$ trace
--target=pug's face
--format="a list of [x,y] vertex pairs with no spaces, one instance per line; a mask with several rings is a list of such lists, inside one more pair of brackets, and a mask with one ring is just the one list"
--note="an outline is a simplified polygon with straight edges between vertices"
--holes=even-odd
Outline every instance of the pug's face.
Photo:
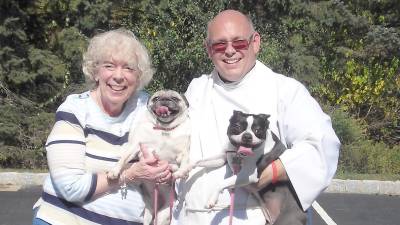
[[148,102],[148,108],[151,113],[156,119],[156,120],[162,124],[170,124],[179,119],[188,108],[188,103],[185,97],[177,92],[172,90],[162,90],[158,91],[151,96]]

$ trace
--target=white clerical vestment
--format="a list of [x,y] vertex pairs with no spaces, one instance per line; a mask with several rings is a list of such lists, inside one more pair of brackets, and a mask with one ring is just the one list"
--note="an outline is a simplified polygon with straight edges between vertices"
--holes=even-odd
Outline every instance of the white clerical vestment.
[[[270,128],[289,149],[279,157],[282,162],[304,210],[308,208],[316,198],[330,183],[336,170],[340,143],[332,128],[330,119],[322,110],[303,85],[295,80],[273,72],[258,60],[254,67],[242,80],[232,83],[224,83],[219,77],[215,70],[209,75],[204,75],[192,81],[186,93],[190,106],[190,115],[192,123],[192,130],[190,156],[192,160],[209,158],[228,148],[227,126],[234,109],[249,113],[256,114],[260,113],[269,114]],[[205,208],[208,198],[216,183],[232,174],[228,166],[215,169],[195,168],[190,174],[188,179],[178,184],[179,196],[174,208],[172,224],[187,225],[207,225],[228,224],[230,199],[229,191],[225,190],[220,195],[216,206],[210,210]],[[265,219],[257,201],[245,189],[237,188],[235,194],[235,210],[233,224],[238,225],[265,225]],[[266,141],[273,141],[270,136]],[[271,149],[264,149],[265,154]]]

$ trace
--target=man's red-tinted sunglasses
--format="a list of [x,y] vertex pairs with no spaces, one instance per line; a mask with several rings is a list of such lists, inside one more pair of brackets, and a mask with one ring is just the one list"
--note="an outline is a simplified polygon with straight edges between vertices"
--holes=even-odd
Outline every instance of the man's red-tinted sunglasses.
[[248,39],[244,39],[229,41],[225,41],[213,43],[209,43],[208,45],[212,52],[213,53],[224,53],[227,47],[228,47],[228,43],[231,43],[232,47],[237,51],[243,50],[247,50],[248,49],[254,35],[254,32]]

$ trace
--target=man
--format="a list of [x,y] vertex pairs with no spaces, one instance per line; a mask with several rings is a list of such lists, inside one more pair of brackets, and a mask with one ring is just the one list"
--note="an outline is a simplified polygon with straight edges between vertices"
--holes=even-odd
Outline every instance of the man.
[[[227,10],[220,13],[209,22],[206,44],[207,52],[215,67],[211,74],[202,76],[193,80],[189,86],[186,94],[191,107],[190,115],[193,122],[192,140],[190,153],[193,160],[208,158],[226,149],[229,142],[226,133],[230,116],[234,110],[239,110],[249,113],[262,113],[269,114],[270,129],[279,136],[289,149],[282,154],[275,162],[278,181],[290,181],[293,186],[303,210],[307,210],[320,193],[330,184],[336,170],[337,166],[340,143],[332,128],[330,118],[323,112],[318,104],[310,95],[304,86],[295,80],[273,72],[262,63],[256,59],[260,46],[261,36],[255,31],[250,19],[238,11]],[[207,199],[217,182],[231,175],[229,168],[223,167],[216,169],[195,168],[191,173],[186,182],[182,182],[178,188],[181,192],[174,214],[173,224],[188,225],[228,224],[230,198],[228,190],[220,194],[217,205],[210,210],[205,208]],[[265,219],[257,201],[245,189],[237,188],[235,194],[235,208],[233,224],[237,225],[241,224],[264,225]],[[259,189],[266,186],[272,181],[273,169],[270,165],[263,172],[257,185]]]

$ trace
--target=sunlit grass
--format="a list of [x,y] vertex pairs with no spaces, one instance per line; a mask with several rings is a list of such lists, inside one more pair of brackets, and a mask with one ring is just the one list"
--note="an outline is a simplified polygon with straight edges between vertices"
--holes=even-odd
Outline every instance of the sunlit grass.
[[49,171],[45,169],[23,169],[7,168],[0,168],[0,172],[18,172],[22,173],[26,172],[33,173],[44,173]]
[[[340,179],[347,180],[345,179],[356,180],[374,180],[391,181],[395,181],[400,180],[400,174],[364,174],[346,173],[340,172],[342,173],[337,173],[334,178],[336,179]],[[45,169],[34,169],[36,170],[28,169],[20,169],[4,168],[0,168],[0,172],[19,172],[24,173],[22,172],[39,173],[45,173],[49,171]]]
[[389,181],[393,181],[400,180],[400,174],[364,174],[346,173],[338,173],[335,175],[335,179],[344,179],[359,180],[374,180]]

